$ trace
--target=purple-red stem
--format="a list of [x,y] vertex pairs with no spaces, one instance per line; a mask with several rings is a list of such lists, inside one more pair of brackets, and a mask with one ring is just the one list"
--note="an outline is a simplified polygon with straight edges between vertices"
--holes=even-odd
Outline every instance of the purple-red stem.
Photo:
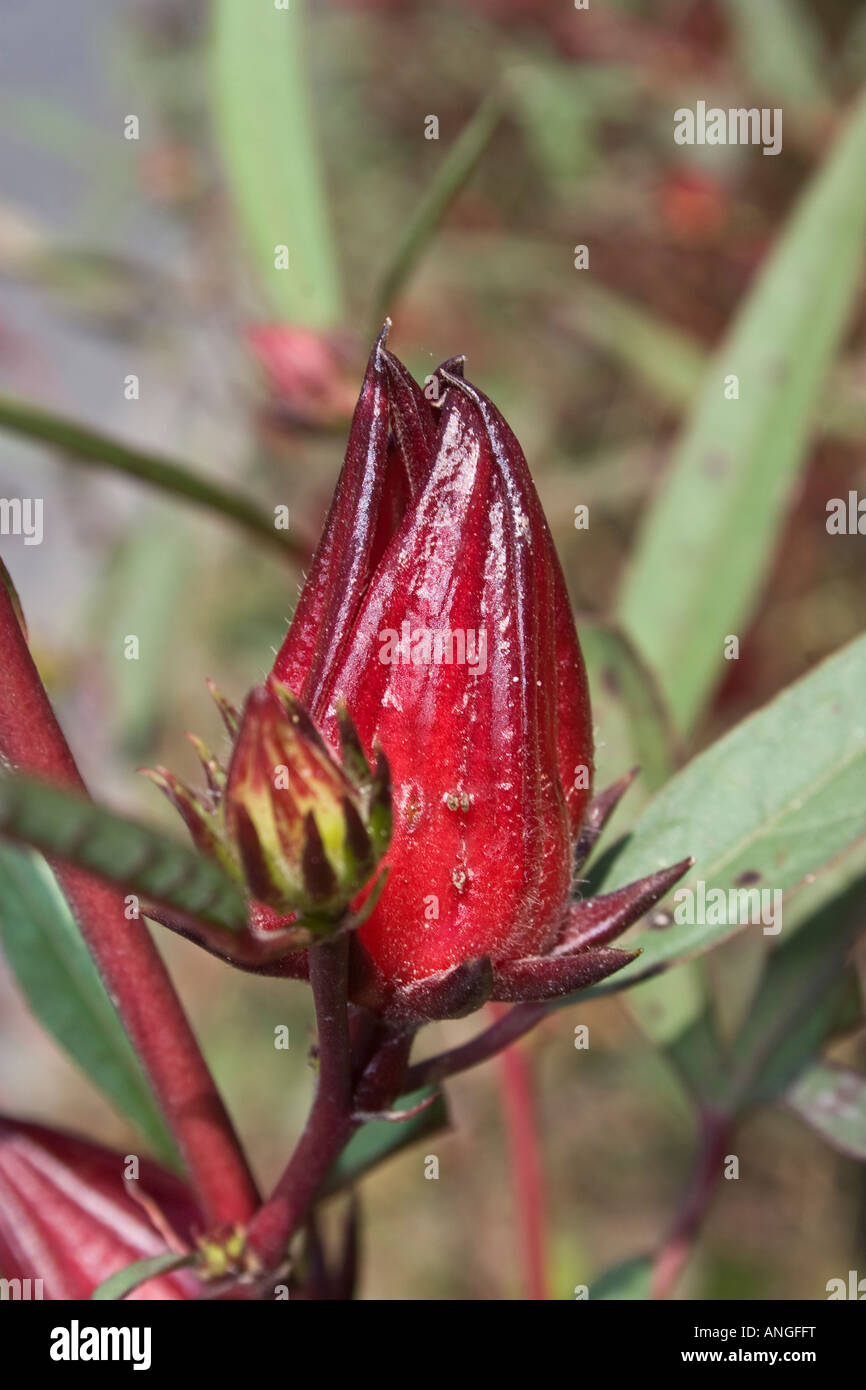
[[690,1184],[672,1228],[654,1261],[650,1295],[652,1299],[663,1300],[670,1297],[686,1262],[695,1237],[705,1217],[717,1183],[720,1177],[729,1135],[729,1121],[727,1116],[713,1111],[705,1111],[702,1115],[701,1124],[700,1153]]
[[272,1194],[250,1225],[247,1243],[265,1268],[277,1267],[284,1258],[290,1238],[298,1228],[327,1173],[347,1141],[353,1129],[351,1069],[347,999],[348,987],[348,936],[309,949],[310,978],[317,1018],[319,1074],[315,1098],[303,1131],[289,1163]]
[[248,1230],[248,1246],[265,1268],[276,1268],[286,1255],[289,1242],[302,1223],[326,1176],[360,1122],[359,1114],[385,1108],[404,1087],[407,1061],[412,1041],[411,1033],[396,1034],[380,1028],[369,1061],[356,1082],[353,1077],[348,1006],[348,936],[309,949],[310,978],[317,1018],[319,1074],[314,1102],[297,1146],[271,1196],[255,1217]]
[[[210,1228],[246,1224],[259,1203],[256,1186],[230,1120],[168,974],[145,925],[125,919],[123,895],[82,870],[68,866],[52,866],[119,1015],[150,1080],[187,1165],[190,1181]],[[55,784],[83,791],[85,785],[45,692],[5,586],[0,585],[0,651],[3,655],[3,679],[0,683],[0,750],[11,765]]]
[[[527,1301],[547,1301],[550,1296],[547,1274],[546,1203],[542,1158],[538,1135],[531,1067],[525,1050],[512,1044],[499,1054],[500,1088],[509,1147],[512,1182],[518,1221],[523,1273],[524,1296]],[[509,1016],[501,1005],[491,1005],[496,1015]]]
[[537,1025],[547,1015],[549,1005],[543,1003],[523,1003],[509,1008],[493,1025],[478,1034],[466,1043],[413,1065],[406,1076],[406,1091],[413,1091],[474,1067],[489,1060]]

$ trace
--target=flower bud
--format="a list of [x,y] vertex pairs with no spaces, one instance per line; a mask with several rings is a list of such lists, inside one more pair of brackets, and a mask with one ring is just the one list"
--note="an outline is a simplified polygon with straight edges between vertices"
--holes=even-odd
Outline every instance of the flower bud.
[[[394,829],[386,860],[390,878],[355,938],[354,998],[404,1022],[459,1013],[493,998],[547,998],[601,979],[632,958],[582,935],[584,904],[572,901],[573,858],[590,805],[593,762],[592,722],[585,669],[559,563],[522,451],[498,409],[462,376],[462,359],[451,359],[438,370],[435,407],[386,348],[382,333],[371,355],[334,501],[289,633],[275,661],[274,674],[301,696],[330,746],[337,748],[341,708],[350,710],[364,750],[382,746],[392,769]],[[606,905],[604,943],[665,890],[676,867]],[[595,835],[605,812],[600,804],[591,818]]]
[[272,676],[267,683],[253,688],[239,717],[220,696],[216,697],[235,741],[227,772],[199,739],[192,737],[205,771],[207,791],[196,794],[163,768],[148,773],[182,814],[197,847],[218,861],[251,898],[283,914],[301,914],[305,928],[315,936],[330,930],[372,876],[391,839],[390,776],[387,762],[380,750],[372,770],[346,710],[338,714],[344,766],[335,759],[296,696]]
[[355,736],[353,749],[355,780],[337,763],[297,698],[275,680],[253,689],[248,697],[229,766],[224,798],[226,835],[237,855],[244,881],[255,898],[280,910],[338,916],[371,877],[390,837],[387,765],[380,758],[376,776],[372,774]]

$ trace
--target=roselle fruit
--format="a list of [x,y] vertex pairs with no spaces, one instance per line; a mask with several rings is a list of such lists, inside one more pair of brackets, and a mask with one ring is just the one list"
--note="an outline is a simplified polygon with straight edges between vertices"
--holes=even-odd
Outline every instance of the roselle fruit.
[[[7,1280],[29,1280],[29,1296],[55,1300],[84,1300],[109,1276],[138,1260],[168,1252],[166,1237],[154,1224],[150,1214],[156,1212],[181,1241],[189,1243],[203,1227],[202,1219],[184,1184],[154,1162],[140,1159],[138,1179],[124,1181],[125,1157],[75,1136],[4,1116],[0,1120],[0,1276]],[[152,1278],[129,1293],[130,1300],[182,1300],[196,1297],[201,1286],[187,1268]]]
[[[198,799],[161,768],[158,775],[204,851],[214,854],[248,889],[251,933],[288,932],[321,902],[333,909],[330,930],[352,929],[351,1000],[406,1026],[472,1011],[489,998],[507,1001],[553,998],[605,978],[634,957],[607,944],[651,907],[686,870],[686,861],[594,901],[575,898],[575,876],[629,778],[592,800],[592,720],[586,672],[560,566],[522,449],[498,409],[463,376],[462,358],[443,362],[423,392],[386,346],[387,325],[370,355],[335,495],[292,622],[266,687],[252,692],[240,733],[234,715],[227,720],[235,741],[227,778],[205,749],[201,749],[210,789]],[[332,769],[302,794],[270,786],[280,751],[276,707],[280,699],[311,745]],[[281,959],[273,973],[303,976],[308,968],[303,950]]]
[[576,849],[590,806],[593,759],[592,723],[586,673],[559,563],[522,450],[496,406],[463,378],[460,358],[442,364],[432,403],[387,348],[382,334],[371,355],[334,501],[290,630],[274,663],[274,675],[294,690],[335,748],[340,704],[347,706],[367,752],[381,745],[391,767],[394,820],[387,885],[357,935],[356,997],[396,1016],[435,1016],[476,1006],[486,995],[505,1000],[549,997],[601,979],[632,958],[604,944],[642,913],[685,871],[685,863],[590,905],[571,901]]

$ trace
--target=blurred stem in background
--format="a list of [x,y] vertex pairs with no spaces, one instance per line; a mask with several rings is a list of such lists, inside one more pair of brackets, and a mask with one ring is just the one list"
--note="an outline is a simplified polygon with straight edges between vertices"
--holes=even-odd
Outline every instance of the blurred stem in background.
[[391,312],[424,252],[430,244],[443,219],[484,155],[506,109],[505,95],[501,86],[497,86],[485,97],[446,154],[413,213],[410,217],[383,273],[375,295],[372,330],[376,334],[383,319]]
[[[548,1278],[549,1263],[547,1234],[546,1187],[534,1092],[532,1067],[524,1046],[512,1043],[499,1054],[499,1082],[504,1122],[507,1133],[512,1184],[517,1220],[522,1269],[522,1298],[531,1301],[547,1301],[550,1297]],[[506,1005],[492,1004],[487,1009],[496,1021],[512,1012]]]
[[0,394],[0,428],[37,442],[56,448],[62,456],[104,467],[147,483],[161,492],[232,520],[260,540],[265,540],[289,558],[297,559],[303,555],[303,549],[295,538],[275,527],[273,519],[252,501],[201,476],[185,464],[128,444],[33,404]]
[[707,1212],[717,1185],[722,1175],[722,1167],[730,1134],[730,1121],[727,1115],[704,1108],[700,1116],[700,1149],[696,1165],[675,1221],[653,1264],[651,1290],[651,1297],[655,1299],[668,1299],[673,1292]]

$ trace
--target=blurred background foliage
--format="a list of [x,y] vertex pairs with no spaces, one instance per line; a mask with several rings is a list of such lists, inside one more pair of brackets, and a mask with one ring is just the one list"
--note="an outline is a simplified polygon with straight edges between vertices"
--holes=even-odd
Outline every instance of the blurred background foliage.
[[[0,4],[5,71],[0,130],[0,494],[45,497],[44,545],[4,540],[40,666],[91,789],[120,808],[172,824],[136,767],[160,761],[193,775],[184,728],[217,737],[205,677],[237,697],[270,666],[329,497],[368,344],[385,311],[394,317],[393,347],[421,377],[455,351],[508,416],[529,457],[579,614],[593,680],[600,785],[642,763],[620,829],[683,762],[866,627],[863,537],[826,534],[826,500],[866,488],[866,320],[863,291],[866,10],[855,0],[607,0],[584,12],[538,0],[292,2],[288,15],[247,0],[81,0],[74,6]],[[763,955],[738,940],[678,973],[674,993],[606,996],[553,1014],[531,1038],[549,1194],[554,1297],[661,1241],[693,1163],[696,1120],[680,1075],[699,1044],[696,997],[742,1019],[760,987]],[[791,1107],[750,1109],[735,1139],[741,1180],[723,1184],[678,1291],[697,1298],[822,1298],[826,1280],[866,1266],[866,1186],[861,1165],[826,1146]],[[423,1180],[423,1150],[410,1149],[365,1182],[370,1241],[363,1294],[379,1298],[507,1298],[520,1295],[520,1278],[495,1067],[451,1082],[454,1131],[429,1142],[442,1161],[439,1182]],[[183,943],[161,941],[264,1182],[273,1180],[303,1119],[311,1088],[307,991],[227,972]],[[0,1104],[128,1147],[133,1133],[38,1029],[10,977],[0,980]],[[178,461],[214,488],[290,510],[292,557],[211,512],[109,471],[83,468],[67,431],[72,419],[151,458]],[[784,155],[765,159],[755,147],[677,147],[671,113],[700,99],[719,106],[782,106]],[[742,436],[730,441],[717,399],[725,372],[740,371]],[[29,440],[21,401],[51,413],[40,437],[69,446],[68,458]],[[474,1021],[431,1027],[422,1041],[432,1051],[474,1032]],[[863,1033],[847,1031],[831,1057],[864,1070]],[[720,660],[724,632],[740,634],[739,661]],[[274,245],[290,246],[290,271],[274,270]],[[576,1052],[572,1029],[586,1022],[593,1045]],[[274,1050],[276,1025],[290,1025],[290,1051]],[[124,660],[125,635],[140,637],[140,660]],[[574,269],[579,244],[589,247],[590,270]],[[139,139],[123,138],[128,116],[139,117]],[[139,400],[123,394],[131,373],[140,378]],[[573,525],[579,505],[589,506],[589,529]]]

